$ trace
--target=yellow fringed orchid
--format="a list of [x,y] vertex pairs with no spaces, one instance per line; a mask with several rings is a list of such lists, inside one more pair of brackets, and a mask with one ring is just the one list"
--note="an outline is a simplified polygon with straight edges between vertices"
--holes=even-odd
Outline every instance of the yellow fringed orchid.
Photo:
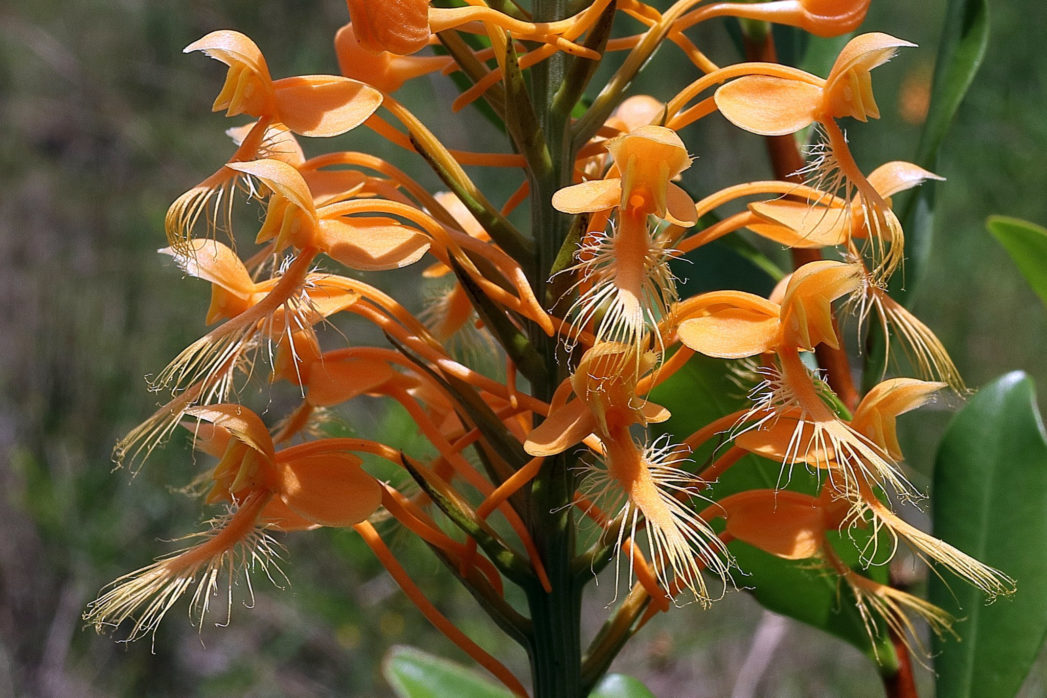
[[592,59],[599,58],[599,54],[562,37],[574,30],[576,36],[593,23],[610,0],[598,0],[577,15],[557,22],[535,23],[520,21],[481,4],[454,8],[431,8],[429,0],[347,0],[350,17],[356,27],[355,34],[361,46],[370,51],[378,52],[385,51],[402,55],[413,54],[428,45],[431,36],[439,32],[464,27],[476,22],[497,27],[510,33],[516,39],[548,43],[561,51]]
[[232,514],[212,521],[212,529],[200,535],[204,541],[117,580],[90,605],[85,620],[99,628],[133,620],[128,641],[152,633],[180,597],[192,590],[190,614],[201,627],[224,574],[227,580],[227,608],[231,608],[234,577],[255,567],[270,577],[281,575],[275,561],[279,556],[267,529],[300,530],[322,526],[350,527],[368,518],[381,504],[382,487],[360,467],[361,459],[348,453],[318,449],[315,444],[276,451],[267,429],[257,415],[241,405],[222,404],[186,410],[188,414],[209,424],[197,433],[203,451],[223,454],[212,475],[213,486],[207,500],[230,502]]
[[726,534],[777,557],[789,560],[817,560],[849,586],[858,604],[858,609],[870,638],[879,635],[881,619],[897,638],[923,655],[927,654],[914,624],[913,617],[922,618],[936,634],[950,633],[954,618],[940,608],[903,591],[881,584],[858,573],[841,561],[826,537],[828,533],[839,529],[847,517],[848,503],[824,494],[817,497],[786,490],[752,490],[725,497],[702,514],[711,517],[723,517],[726,522]]
[[883,241],[885,249],[875,248],[880,257],[875,273],[878,279],[886,279],[897,267],[903,257],[901,231],[884,198],[862,173],[850,152],[844,135],[836,121],[847,116],[862,121],[880,116],[872,91],[870,71],[888,61],[899,48],[915,44],[881,33],[871,33],[855,37],[843,48],[825,81],[803,72],[792,75],[747,75],[728,82],[717,90],[714,97],[717,108],[730,121],[741,128],[760,135],[774,136],[794,133],[816,122],[823,128],[828,140],[820,158],[808,168],[809,179],[832,195],[841,189],[847,202],[855,200],[864,217],[867,234]]
[[360,82],[339,76],[321,75],[293,77],[273,81],[264,58],[256,45],[247,37],[237,32],[222,29],[209,34],[186,47],[185,52],[199,51],[229,66],[226,81],[213,106],[214,111],[225,110],[228,117],[243,113],[281,123],[298,135],[322,137],[338,135],[354,128],[364,122],[381,105],[382,96],[379,91]]
[[[707,569],[726,579],[729,561],[713,530],[681,501],[697,494],[703,483],[676,465],[684,460],[680,447],[665,445],[640,447],[629,432],[632,425],[663,421],[669,417],[667,410],[636,396],[636,382],[655,364],[653,352],[637,359],[629,356],[632,346],[602,342],[586,352],[571,378],[571,389],[578,398],[552,409],[547,419],[530,433],[523,446],[530,455],[548,456],[560,453],[595,433],[599,438],[605,467],[590,466],[582,492],[584,500],[610,513],[617,530],[617,549],[623,550],[626,539],[635,539],[642,522],[656,575],[664,589],[688,588],[699,602],[708,603],[710,596],[700,570]],[[630,571],[635,563],[630,552]]]
[[255,178],[272,191],[265,221],[255,241],[264,242],[274,238],[277,251],[293,246],[299,249],[318,249],[350,268],[372,270],[397,268],[411,264],[421,258],[429,248],[428,238],[416,230],[385,216],[363,217],[342,216],[338,211],[331,213],[336,202],[317,208],[306,180],[294,167],[277,160],[258,160],[250,162],[229,164],[230,168]]
[[[406,55],[415,51],[407,51],[403,52],[387,50],[376,51],[365,47],[358,38],[353,22],[344,26],[336,33],[335,46],[340,71],[344,76],[369,84],[387,94],[393,93],[409,80],[437,71],[441,71],[456,65],[450,56],[420,56]],[[422,47],[429,41],[427,31]]]
[[685,192],[671,181],[690,166],[691,160],[681,139],[674,131],[660,126],[648,125],[638,127],[626,134],[605,141],[604,145],[615,160],[614,174],[605,178],[571,186],[560,190],[553,197],[553,206],[566,213],[594,212],[616,208],[625,216],[637,217],[651,215],[681,225],[694,224],[694,203]]
[[[277,451],[267,428],[256,414],[241,405],[220,404],[211,406],[191,408],[185,413],[229,432],[226,449],[213,474],[214,485],[208,497],[209,502],[225,500],[239,501],[255,490],[267,491],[299,517],[321,526],[351,526],[367,518],[381,505],[381,486],[360,467],[361,461],[357,456],[337,450],[325,451],[322,442]],[[267,506],[260,512],[260,518],[279,528],[281,523]]]
[[577,329],[583,329],[603,313],[595,332],[597,340],[632,345],[638,358],[644,349],[648,328],[654,326],[676,299],[675,283],[668,265],[670,240],[649,230],[647,217],[652,216],[683,226],[692,225],[696,219],[693,202],[683,190],[671,181],[690,165],[690,159],[681,139],[673,130],[659,126],[641,126],[630,132],[606,141],[605,146],[615,160],[607,177],[570,186],[556,192],[552,201],[554,208],[567,213],[586,213],[617,209],[616,229],[608,235],[598,231],[579,251],[579,263],[569,270],[579,276],[574,288],[582,290],[569,311]]
[[738,3],[722,2],[710,4],[683,15],[677,24],[677,29],[681,31],[713,17],[727,16],[798,27],[817,36],[828,37],[838,36],[855,30],[865,18],[871,0],[775,0],[761,3]]

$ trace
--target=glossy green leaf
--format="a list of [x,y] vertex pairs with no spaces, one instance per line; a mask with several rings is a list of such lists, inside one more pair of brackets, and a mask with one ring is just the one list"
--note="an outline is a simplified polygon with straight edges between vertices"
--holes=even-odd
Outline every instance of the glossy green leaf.
[[[729,546],[737,561],[740,572],[736,573],[736,583],[750,592],[766,608],[819,628],[849,642],[880,664],[888,674],[896,664],[896,657],[885,632],[879,635],[874,646],[848,591],[839,586],[836,579],[808,561],[786,561],[739,542]],[[696,355],[677,373],[654,392],[651,399],[671,410],[672,418],[664,424],[652,426],[681,440],[704,424],[744,407],[748,402],[743,390],[731,380],[731,363]],[[802,465],[783,470],[782,464],[748,455],[725,472],[706,495],[714,501],[727,495],[751,489],[784,487],[813,494],[818,491],[818,478]],[[859,566],[859,550],[864,546],[863,531],[855,528],[849,535],[838,535],[832,543],[845,563]],[[699,467],[723,451],[725,446],[714,452],[710,445],[694,454]],[[882,583],[886,582],[886,565],[873,565],[862,573]],[[885,543],[879,549],[888,550],[892,547]]]
[[[939,45],[929,111],[922,132],[915,163],[934,172],[942,142],[985,55],[989,34],[988,0],[950,0]],[[904,285],[899,277],[892,287],[892,295],[903,302],[910,297],[923,273],[930,251],[934,220],[934,200],[935,184],[921,186],[910,196],[900,216],[906,236],[907,265]]]
[[989,230],[1007,251],[1029,284],[1043,302],[1047,306],[1047,228],[1019,219],[1001,216],[993,216],[988,219],[987,226]]
[[398,698],[445,698],[450,695],[456,698],[512,698],[510,692],[478,675],[469,668],[409,646],[393,646],[383,659],[382,672]]
[[621,674],[609,674],[603,678],[593,691],[589,694],[589,698],[655,698],[654,694],[636,678]]
[[1031,379],[1022,372],[1013,372],[982,388],[954,418],[939,449],[934,477],[933,512],[935,534],[965,552],[1015,578],[1018,593],[987,606],[980,591],[954,578],[940,579],[931,575],[930,601],[964,619],[954,626],[963,641],[946,638],[936,643],[935,668],[938,674],[938,696],[945,698],[1012,696],[1018,691],[1047,633],[1047,475],[1047,442]]
[[652,425],[652,429],[662,433],[672,433],[680,440],[714,419],[737,410],[746,404],[744,391],[731,381],[730,372],[731,363],[696,354],[674,375],[655,388],[651,395],[653,401],[668,408],[672,414],[671,419],[661,425]]
[[948,129],[984,58],[989,38],[989,12],[987,0],[950,0],[940,41],[932,91],[932,100],[922,135],[917,157],[919,163],[931,163],[935,160]]

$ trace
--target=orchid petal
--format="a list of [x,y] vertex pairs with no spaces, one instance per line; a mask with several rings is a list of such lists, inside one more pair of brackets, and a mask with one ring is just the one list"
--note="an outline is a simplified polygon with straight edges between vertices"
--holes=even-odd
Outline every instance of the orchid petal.
[[894,459],[902,459],[902,454],[896,431],[896,420],[897,416],[926,404],[934,393],[945,387],[946,383],[925,381],[909,378],[897,378],[882,382],[871,389],[865,396],[856,409],[851,424],[854,429],[885,449]]
[[850,209],[815,206],[798,202],[782,200],[778,201],[756,202],[749,204],[749,209],[760,218],[772,224],[758,223],[747,227],[762,236],[794,248],[806,249],[840,245],[847,241],[852,222]]
[[524,444],[524,451],[533,456],[549,456],[559,454],[586,438],[596,427],[596,421],[584,400],[574,400],[555,411],[541,424],[530,432]]
[[801,462],[815,467],[826,468],[833,464],[834,451],[831,441],[824,438],[824,433],[813,424],[797,417],[795,411],[775,416],[772,421],[758,428],[749,429],[737,435],[733,441],[736,446],[756,455],[783,463]]
[[817,499],[800,493],[775,490],[752,490],[727,497],[719,503],[724,511],[726,522],[726,532],[735,538],[783,559],[795,560],[810,559],[818,555],[824,543],[825,529],[824,513]]
[[945,178],[924,169],[912,163],[901,161],[893,161],[880,166],[866,177],[869,182],[881,197],[886,199],[897,193],[920,185],[927,180],[944,181]]
[[688,301],[680,310],[684,317],[677,330],[680,341],[689,348],[705,355],[718,358],[741,358],[760,354],[772,350],[777,343],[780,309],[778,305],[753,294],[737,291],[717,291],[697,296]]
[[283,500],[273,497],[266,505],[259,516],[259,521],[277,530],[285,532],[311,530],[321,527],[318,523],[302,516],[290,508]]
[[618,177],[600,180],[594,180],[566,187],[555,192],[552,199],[552,206],[561,212],[574,214],[607,210],[619,205],[622,194],[621,181]]
[[855,265],[829,260],[806,263],[791,276],[782,304],[782,309],[784,341],[791,346],[812,349],[820,343],[824,343],[833,348],[839,348],[839,340],[835,329],[831,304],[836,299],[858,288],[861,282],[860,270]]
[[238,162],[228,163],[227,167],[255,177],[263,182],[267,187],[290,201],[294,206],[315,216],[315,211],[312,195],[301,173],[293,166],[278,160],[268,158],[247,162]]
[[354,455],[343,453],[324,453],[295,458],[288,462],[279,463],[279,494],[282,501],[293,511],[305,518],[325,526],[345,527],[361,522],[373,513],[381,504],[382,488],[375,479],[359,467],[361,460]]
[[666,211],[665,220],[674,225],[685,227],[693,226],[697,222],[698,218],[694,202],[686,191],[671,182],[667,184],[666,195]]
[[719,88],[714,95],[715,102],[722,115],[738,127],[760,135],[784,135],[794,133],[811,124],[815,119],[822,97],[822,88],[814,84],[775,77],[754,75],[739,78]]
[[879,111],[872,91],[870,71],[890,60],[899,47],[911,47],[916,45],[880,32],[860,35],[851,40],[840,53],[826,81],[825,90],[824,111],[827,116],[837,118],[849,116],[864,122],[869,118],[879,118]]
[[649,401],[644,403],[640,409],[640,412],[646,423],[662,423],[671,418],[671,413],[667,408]]
[[306,136],[323,137],[338,135],[350,130],[361,124],[375,112],[382,102],[382,93],[363,83],[343,77],[324,75],[315,75],[281,79],[274,83],[276,105],[279,120],[295,133]]
[[246,36],[234,31],[222,30],[208,34],[185,48],[184,52],[202,51],[208,56],[226,64],[229,68],[224,84],[212,106],[213,111],[226,110],[226,116],[235,116],[242,113],[247,113],[257,117],[268,116],[272,108],[272,81],[265,60],[257,46]]
[[322,360],[310,368],[308,402],[313,405],[323,407],[340,404],[360,395],[368,393],[394,377],[396,372],[385,362],[359,358],[343,360]]
[[358,217],[344,218],[322,219],[320,226],[320,245],[327,255],[353,269],[370,271],[400,268],[416,262],[428,251],[430,243],[426,236],[389,218],[380,217],[368,218]]
[[255,290],[255,284],[245,266],[233,250],[222,243],[209,239],[193,239],[186,243],[188,249],[184,251],[174,249],[170,247],[159,250],[160,254],[165,254],[174,258],[182,270],[189,275],[210,282],[243,299],[249,299]]
[[185,47],[182,52],[187,53],[199,51],[230,66],[236,63],[242,63],[260,76],[269,77],[268,68],[262,53],[255,43],[244,34],[231,30],[219,30],[210,33]]
[[[306,159],[301,147],[292,133],[281,125],[270,125],[265,130],[263,141],[260,151],[267,157],[283,161],[295,167],[302,165]],[[225,132],[237,146],[241,146],[254,128],[258,122],[253,122],[241,126],[229,128]]]
[[186,410],[186,414],[211,423],[218,427],[227,429],[232,436],[252,449],[263,454],[270,459],[274,458],[275,450],[270,433],[258,415],[245,407],[237,404],[216,404],[218,405],[192,407]]
[[312,170],[304,172],[303,175],[314,200],[314,205],[321,206],[352,198],[358,195],[368,183],[369,177],[360,171],[354,170],[340,169],[342,170]]

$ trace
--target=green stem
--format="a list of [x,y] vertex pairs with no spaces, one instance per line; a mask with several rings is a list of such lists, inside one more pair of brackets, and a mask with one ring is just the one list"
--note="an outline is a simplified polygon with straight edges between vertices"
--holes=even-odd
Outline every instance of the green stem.
[[580,621],[582,593],[586,579],[574,573],[572,564],[575,548],[575,524],[570,507],[563,506],[573,492],[575,483],[568,467],[568,457],[549,458],[532,491],[530,515],[532,535],[543,560],[551,585],[551,591],[547,594],[537,583],[527,586],[527,597],[532,623],[531,642],[528,649],[532,672],[535,698],[576,698],[583,695]]
[[[558,254],[570,228],[571,218],[553,208],[551,202],[553,194],[559,189],[570,184],[576,150],[568,132],[571,106],[557,101],[556,95],[567,73],[567,62],[570,57],[561,52],[532,67],[530,72],[532,99],[539,127],[544,135],[550,162],[542,177],[531,179],[531,214],[532,232],[536,250],[530,276],[536,296],[547,309],[552,308],[560,298],[555,297],[548,282]],[[549,399],[559,382],[566,377],[566,362],[558,362],[556,358],[557,340],[536,334],[531,340],[547,360],[549,383],[533,386],[534,394],[541,399]],[[568,16],[567,0],[534,0],[534,21],[556,21]]]
[[[551,583],[551,591],[547,594],[537,583],[526,586],[532,628],[529,650],[535,698],[576,698],[583,694],[580,619],[583,578],[573,573],[575,552],[575,522],[569,504],[573,499],[576,482],[570,468],[572,457],[562,455],[547,459],[533,484],[525,517]],[[531,99],[540,131],[544,136],[549,158],[539,175],[532,169],[531,192],[531,219],[535,254],[530,276],[537,297],[548,309],[559,299],[550,297],[549,274],[570,227],[571,218],[555,210],[551,204],[553,193],[570,182],[575,152],[567,131],[570,107],[556,101],[556,94],[567,73],[568,56],[559,53],[533,67],[530,72]],[[544,381],[532,386],[533,394],[547,401],[566,374],[567,364],[556,360],[557,339],[533,332],[532,342],[545,359],[548,370]],[[533,7],[534,22],[557,21],[568,16],[568,0],[535,0]]]

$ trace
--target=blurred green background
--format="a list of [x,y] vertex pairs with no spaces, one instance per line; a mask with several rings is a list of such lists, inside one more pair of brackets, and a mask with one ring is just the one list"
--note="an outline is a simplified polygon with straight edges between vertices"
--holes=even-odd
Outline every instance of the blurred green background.
[[[348,15],[338,0],[179,2],[9,0],[0,12],[0,459],[0,695],[23,696],[307,696],[388,694],[379,676],[379,658],[393,643],[408,642],[455,659],[463,656],[423,621],[351,532],[329,531],[288,537],[285,569],[293,584],[282,591],[257,578],[253,609],[234,602],[231,627],[195,631],[179,605],[152,642],[124,646],[81,628],[81,610],[102,585],[175,546],[167,541],[197,529],[201,515],[194,501],[174,491],[188,483],[199,466],[178,438],[136,475],[112,470],[111,445],[158,403],[143,382],[200,333],[208,290],[162,262],[163,216],[169,201],[218,167],[230,152],[224,117],[209,112],[225,69],[199,56],[182,57],[181,48],[215,28],[237,28],[259,43],[275,76],[338,71],[330,41]],[[971,387],[1018,367],[1046,385],[1047,314],[983,226],[987,214],[1002,213],[1047,224],[1047,57],[1042,50],[1047,4],[1023,0],[993,5],[990,52],[944,147],[939,169],[939,222],[926,279],[906,279],[916,290],[915,312],[942,337]],[[658,695],[879,695],[877,673],[856,651],[807,628],[766,615],[744,594],[734,594],[707,613],[689,607],[655,620],[614,667],[642,678]],[[921,84],[930,75],[944,3],[875,0],[865,27],[919,42],[873,76],[884,119],[850,131],[858,160],[869,169],[886,160],[913,157]],[[736,152],[760,155],[753,138],[716,125],[687,143],[700,158],[689,175],[692,187],[756,176]],[[479,621],[468,598],[453,591],[436,559],[404,536],[392,541],[424,588],[484,646],[500,644],[497,631]],[[494,147],[498,134],[477,146],[459,118],[443,112],[444,94],[425,84],[405,95],[455,146]],[[948,412],[930,410],[904,420],[911,464],[925,475]],[[408,434],[411,426],[377,420],[356,428]],[[602,584],[590,615],[599,617],[613,590]],[[720,40],[710,52],[721,61],[736,60],[731,45]],[[658,96],[659,65],[679,65],[662,56],[647,87]],[[512,651],[506,662],[523,672],[527,659]]]

